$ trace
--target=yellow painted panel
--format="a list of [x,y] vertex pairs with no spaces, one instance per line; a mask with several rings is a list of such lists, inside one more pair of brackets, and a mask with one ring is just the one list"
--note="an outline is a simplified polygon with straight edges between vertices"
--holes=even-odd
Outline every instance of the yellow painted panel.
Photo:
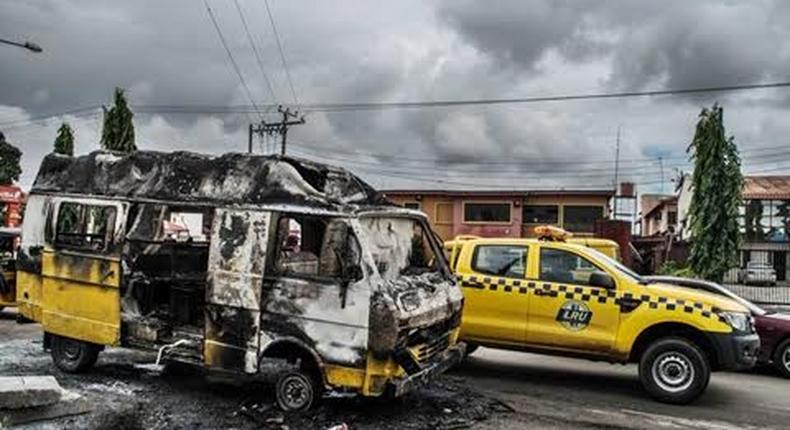
[[118,288],[120,284],[120,267],[116,258],[103,257],[67,251],[58,251],[44,250],[42,257],[42,275],[46,278],[55,278],[77,282]]
[[365,382],[365,371],[361,369],[347,367],[335,365],[324,365],[324,371],[325,377],[328,384],[333,387],[339,387],[348,388],[356,390],[361,390]]
[[41,295],[41,304],[43,311],[41,322],[45,331],[76,339],[107,345],[117,345],[120,339],[120,296],[118,286],[120,282],[120,265],[117,259],[67,252],[45,250],[42,256],[43,285]]
[[42,317],[41,312],[42,277],[36,274],[21,271],[17,271],[17,294],[18,312],[24,317],[34,321],[40,322]]

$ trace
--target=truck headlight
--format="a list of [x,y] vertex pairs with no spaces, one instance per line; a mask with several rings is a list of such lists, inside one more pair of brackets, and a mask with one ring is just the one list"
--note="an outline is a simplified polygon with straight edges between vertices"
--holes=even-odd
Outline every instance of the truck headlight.
[[752,324],[751,317],[748,313],[732,312],[720,312],[719,314],[735,331],[740,332],[747,332],[747,333],[752,331]]

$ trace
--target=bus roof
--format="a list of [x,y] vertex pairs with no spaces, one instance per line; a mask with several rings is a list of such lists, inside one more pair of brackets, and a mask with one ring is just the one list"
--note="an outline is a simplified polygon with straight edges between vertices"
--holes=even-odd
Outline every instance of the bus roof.
[[291,157],[271,156],[231,153],[216,156],[186,152],[137,151],[127,154],[104,151],[97,151],[76,158],[52,153],[45,157],[30,193],[60,193],[90,196],[105,196],[132,200],[139,199],[189,203],[262,205],[279,204],[303,205],[332,210],[342,210],[350,206],[391,206],[389,202],[369,185],[345,169]]

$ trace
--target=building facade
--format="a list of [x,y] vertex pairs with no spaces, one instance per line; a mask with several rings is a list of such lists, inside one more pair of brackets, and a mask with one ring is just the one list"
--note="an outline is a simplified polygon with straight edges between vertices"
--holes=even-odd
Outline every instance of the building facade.
[[[790,281],[790,175],[782,176],[744,176],[743,203],[739,212],[739,222],[741,234],[740,257],[740,268],[744,268],[749,261],[771,264],[776,272],[778,282]],[[685,177],[681,185],[678,200],[678,220],[677,229],[683,239],[689,239],[688,224],[688,209],[693,191],[689,178]]]
[[678,212],[678,197],[672,195],[646,194],[641,196],[640,201],[640,205],[642,209],[642,214],[640,220],[640,230],[641,236],[649,237],[675,233],[678,220],[677,216]]
[[610,217],[610,201],[614,193],[610,190],[575,190],[537,191],[533,190],[513,191],[457,191],[435,190],[391,190],[383,192],[387,198],[397,204],[425,212],[437,233],[446,240],[460,235],[474,235],[488,237],[532,237],[534,226],[547,224],[558,226],[572,232],[577,236],[592,236],[595,229],[596,222]]

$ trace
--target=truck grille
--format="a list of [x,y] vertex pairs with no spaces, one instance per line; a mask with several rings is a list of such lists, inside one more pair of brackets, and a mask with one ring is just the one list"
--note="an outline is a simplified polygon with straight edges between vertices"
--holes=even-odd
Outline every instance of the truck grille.
[[449,346],[449,341],[450,333],[445,333],[427,342],[410,347],[410,352],[416,362],[421,366],[428,364],[434,361],[434,358],[444,352]]

